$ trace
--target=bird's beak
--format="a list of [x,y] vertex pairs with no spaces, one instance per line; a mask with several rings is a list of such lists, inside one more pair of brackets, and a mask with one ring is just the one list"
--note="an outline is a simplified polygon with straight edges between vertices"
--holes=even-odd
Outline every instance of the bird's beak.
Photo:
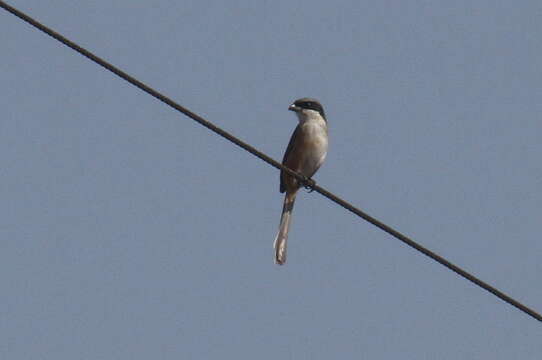
[[294,104],[293,104],[289,106],[288,110],[296,112],[300,110],[301,109]]

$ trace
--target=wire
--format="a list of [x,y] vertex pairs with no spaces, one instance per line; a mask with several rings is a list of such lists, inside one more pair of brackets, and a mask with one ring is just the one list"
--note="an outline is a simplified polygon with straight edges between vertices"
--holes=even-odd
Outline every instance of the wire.
[[25,14],[0,0],[0,6],[9,12],[76,51],[147,93],[189,117],[212,131],[225,138],[276,168],[282,170],[295,177],[306,187],[315,191],[396,238],[411,247],[420,252],[504,301],[537,320],[542,322],[542,315],[531,309],[492,286],[464,270],[437,254],[422,246],[406,236],[367,214],[339,197],[319,186],[312,180],[291,170],[255,148],[232,135],[184,107],[109,63]]

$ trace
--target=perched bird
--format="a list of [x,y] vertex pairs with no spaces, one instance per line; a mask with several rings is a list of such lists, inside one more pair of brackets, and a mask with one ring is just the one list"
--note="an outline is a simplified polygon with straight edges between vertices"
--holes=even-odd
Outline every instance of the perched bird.
[[[327,122],[322,105],[316,99],[302,98],[295,101],[288,109],[296,113],[299,122],[292,135],[283,158],[282,164],[294,171],[310,178],[314,175],[325,160],[328,148],[328,135]],[[276,264],[283,265],[286,261],[287,241],[292,212],[297,192],[302,184],[294,177],[281,170],[280,179],[280,192],[285,194],[283,208],[278,233],[274,241],[275,259]]]

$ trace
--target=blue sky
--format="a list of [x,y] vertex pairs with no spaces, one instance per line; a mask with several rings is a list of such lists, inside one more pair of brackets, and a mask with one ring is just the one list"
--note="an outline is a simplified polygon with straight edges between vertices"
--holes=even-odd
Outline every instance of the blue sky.
[[[279,172],[2,10],[0,14],[0,43],[2,47],[0,105],[4,113],[0,122],[0,205],[2,319],[0,329],[2,359],[90,359],[207,358],[316,359],[364,357],[374,359],[537,359],[542,349],[541,324],[315,193],[298,195],[290,236],[288,265],[274,266],[272,246],[283,200],[277,189]],[[9,3],[278,160],[297,122],[286,107],[299,96],[317,97],[324,105],[331,129],[328,159],[314,179],[323,186],[534,309],[542,311],[540,218],[542,207],[542,141],[542,57],[539,1],[208,1],[13,1]]]

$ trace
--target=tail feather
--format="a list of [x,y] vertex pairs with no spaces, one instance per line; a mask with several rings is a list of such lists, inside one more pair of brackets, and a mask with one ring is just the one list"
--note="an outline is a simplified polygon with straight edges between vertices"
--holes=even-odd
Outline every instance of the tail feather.
[[274,242],[275,256],[275,264],[283,265],[286,261],[287,247],[287,241],[289,228],[291,221],[291,217],[297,191],[293,192],[287,192],[284,199],[284,203],[278,232]]

